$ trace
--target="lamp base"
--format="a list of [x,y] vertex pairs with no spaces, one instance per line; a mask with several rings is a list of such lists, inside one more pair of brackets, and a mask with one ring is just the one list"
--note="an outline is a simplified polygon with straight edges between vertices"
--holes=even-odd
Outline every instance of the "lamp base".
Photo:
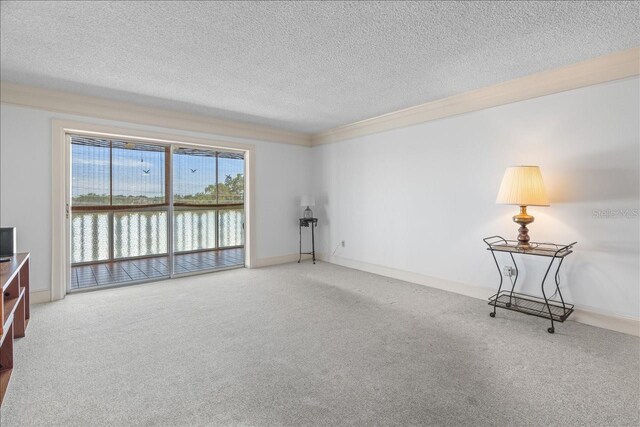
[[311,209],[310,209],[308,205],[304,211],[303,216],[304,219],[312,219],[313,217],[313,213]]
[[517,240],[518,240],[517,248],[525,250],[529,250],[533,247],[529,244],[530,238],[528,234],[528,230],[527,225],[534,222],[534,217],[528,214],[525,206],[520,206],[520,213],[513,216],[513,221],[520,225],[519,232]]

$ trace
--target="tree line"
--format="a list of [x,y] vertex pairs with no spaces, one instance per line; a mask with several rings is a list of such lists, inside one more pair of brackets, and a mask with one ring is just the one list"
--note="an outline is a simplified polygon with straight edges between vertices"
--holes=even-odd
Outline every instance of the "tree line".
[[[224,181],[219,183],[206,186],[203,191],[193,194],[174,194],[174,202],[181,203],[204,204],[227,203],[242,203],[244,200],[244,175],[238,174],[234,177],[227,175]],[[165,204],[165,196],[157,196],[151,197],[144,195],[112,195],[112,205],[142,205]],[[73,204],[77,206],[91,206],[96,205],[100,206],[109,205],[109,194],[86,193],[72,198]]]

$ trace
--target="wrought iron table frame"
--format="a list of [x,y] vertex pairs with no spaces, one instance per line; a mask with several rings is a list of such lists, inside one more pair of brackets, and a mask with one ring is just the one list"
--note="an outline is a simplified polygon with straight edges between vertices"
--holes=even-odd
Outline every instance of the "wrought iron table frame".
[[[549,319],[552,326],[546,330],[550,333],[555,333],[554,321],[564,322],[573,311],[574,305],[565,303],[559,285],[559,272],[565,257],[573,253],[573,247],[577,242],[566,245],[547,243],[530,242],[531,249],[522,249],[517,247],[517,241],[504,239],[500,236],[492,236],[483,239],[492,255],[500,276],[498,292],[489,299],[489,305],[494,306],[490,316],[495,317],[497,307]],[[541,283],[541,289],[544,301],[539,298],[514,292],[519,272],[514,254],[547,257],[551,259]],[[506,302],[507,291],[502,291],[503,281],[503,275],[496,257],[495,252],[509,253],[515,269],[515,278],[512,283],[511,290],[508,294],[508,302]],[[546,280],[556,259],[558,261],[554,277],[556,288],[560,301],[554,301],[547,298],[544,287]],[[556,310],[556,314],[552,312],[552,307]],[[520,301],[524,302],[521,306]]]
[[[313,229],[317,227],[318,219],[316,218],[299,218],[299,258],[298,263],[300,263],[302,258],[302,254],[307,254],[312,255],[313,264],[315,264],[316,259],[315,256],[315,234]],[[302,252],[302,227],[308,227],[311,226],[312,244],[312,252]]]

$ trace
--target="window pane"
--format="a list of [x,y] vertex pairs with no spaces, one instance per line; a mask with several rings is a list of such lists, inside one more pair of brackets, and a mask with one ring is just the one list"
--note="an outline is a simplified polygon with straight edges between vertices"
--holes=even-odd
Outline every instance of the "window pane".
[[137,212],[114,212],[114,258],[122,258],[162,254],[167,254],[167,213],[164,211],[141,211]]
[[161,204],[165,203],[165,147],[146,144],[137,144],[120,141],[113,141],[113,198],[112,205],[140,205]]
[[174,180],[173,178],[174,194],[174,203],[183,203],[195,205],[202,204],[216,204],[216,177],[215,173],[216,167],[216,155],[215,151],[196,149],[179,148],[174,151],[173,164]]
[[71,139],[72,161],[71,171],[72,185],[72,204],[76,206],[99,205],[109,205],[110,183],[110,156],[109,141],[100,139],[73,136]]
[[244,160],[242,154],[228,153],[219,153],[218,166],[218,192],[219,196],[218,201],[221,204],[239,204],[244,202]]
[[174,247],[176,252],[180,252],[207,249],[214,249],[216,246],[215,210],[199,209],[190,209],[176,208],[174,212]]
[[105,260],[109,259],[109,222],[108,213],[81,213],[72,215],[71,224],[72,256],[72,263],[87,262]]

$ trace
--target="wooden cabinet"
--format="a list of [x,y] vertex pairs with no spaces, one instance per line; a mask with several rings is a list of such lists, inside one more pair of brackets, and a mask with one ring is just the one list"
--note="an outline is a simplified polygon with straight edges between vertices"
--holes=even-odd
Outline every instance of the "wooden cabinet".
[[0,297],[0,405],[2,405],[13,367],[13,344],[14,338],[24,337],[30,316],[29,303],[29,253],[21,253],[11,257],[11,261],[0,264],[0,283],[2,287],[2,293]]

